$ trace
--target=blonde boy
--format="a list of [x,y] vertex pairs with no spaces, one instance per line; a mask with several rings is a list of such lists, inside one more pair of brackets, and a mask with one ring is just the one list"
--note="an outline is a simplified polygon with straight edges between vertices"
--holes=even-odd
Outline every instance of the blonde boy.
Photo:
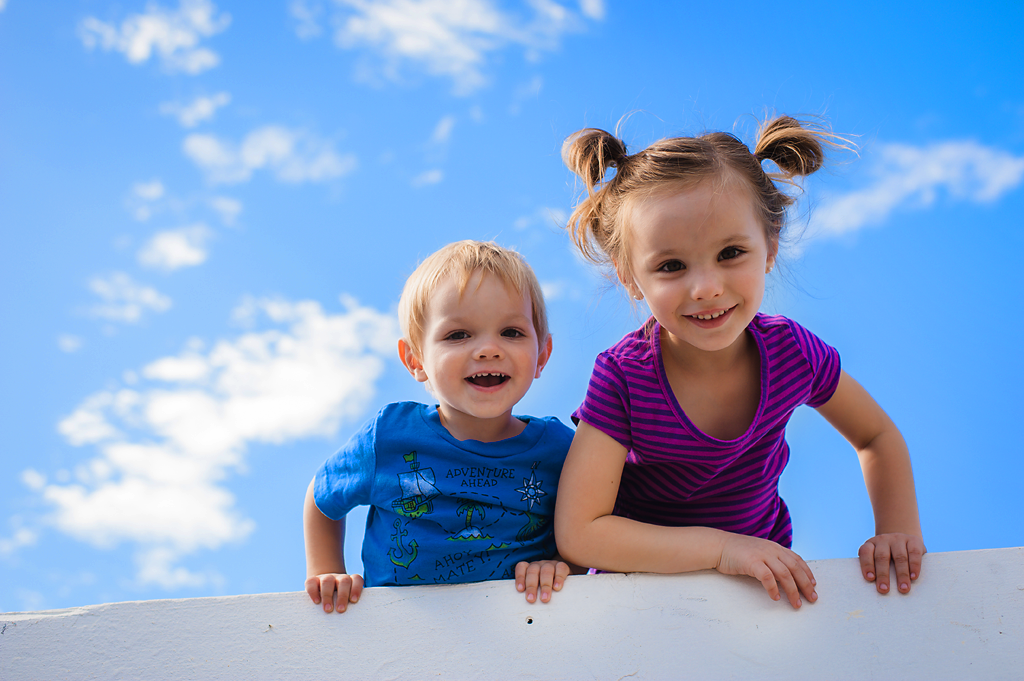
[[346,574],[343,552],[344,516],[357,505],[370,505],[362,551],[367,586],[455,583],[512,578],[529,601],[547,601],[562,586],[570,568],[554,559],[553,514],[558,478],[573,432],[556,418],[513,417],[512,410],[547,364],[552,348],[542,293],[533,271],[518,254],[489,242],[464,241],[448,245],[426,259],[407,280],[399,305],[403,336],[397,345],[401,361],[417,381],[425,383],[437,404],[389,403],[320,468],[307,490],[304,511],[308,595],[327,612],[342,612],[358,599],[365,583],[361,576]]

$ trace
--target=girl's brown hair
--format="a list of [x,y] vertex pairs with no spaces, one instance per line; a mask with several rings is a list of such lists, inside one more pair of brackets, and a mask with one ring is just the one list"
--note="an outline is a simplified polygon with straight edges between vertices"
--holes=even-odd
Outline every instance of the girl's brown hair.
[[[567,227],[576,246],[587,259],[595,263],[613,265],[621,275],[631,272],[626,242],[629,208],[671,185],[684,189],[710,178],[743,180],[750,191],[763,224],[770,249],[775,247],[784,224],[786,208],[796,200],[780,190],[776,182],[792,184],[795,177],[810,175],[823,166],[825,146],[851,148],[848,141],[833,134],[823,125],[802,122],[788,116],[779,116],[760,125],[753,152],[733,134],[714,131],[697,137],[680,137],[663,139],[630,156],[624,143],[613,134],[594,128],[583,129],[568,137],[562,147],[562,160],[587,186],[587,194],[574,209]],[[774,163],[780,172],[767,172],[761,165],[766,160]],[[605,176],[611,167],[616,169],[615,175],[605,182]]]

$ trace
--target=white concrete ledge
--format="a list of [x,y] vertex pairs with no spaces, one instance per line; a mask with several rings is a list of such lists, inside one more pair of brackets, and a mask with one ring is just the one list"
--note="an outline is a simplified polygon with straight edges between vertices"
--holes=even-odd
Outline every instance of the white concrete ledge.
[[62,610],[0,614],[0,678],[4,681],[76,679],[487,679],[671,679],[694,678],[765,679],[1024,679],[1024,548],[928,554],[923,572],[910,595],[879,595],[861,579],[855,558],[812,562],[820,602],[794,611],[787,604],[771,602],[756,581],[709,572],[666,576],[644,574],[573,577],[548,605],[528,605],[508,581],[467,585],[367,589],[360,603],[344,614],[325,615],[303,592],[108,604]]

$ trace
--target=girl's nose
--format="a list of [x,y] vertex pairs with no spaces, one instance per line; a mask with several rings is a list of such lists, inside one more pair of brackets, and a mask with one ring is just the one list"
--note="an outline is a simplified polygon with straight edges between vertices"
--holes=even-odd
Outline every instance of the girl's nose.
[[707,300],[721,295],[723,292],[722,280],[719,274],[712,268],[695,268],[691,270],[690,281],[691,296],[693,300]]

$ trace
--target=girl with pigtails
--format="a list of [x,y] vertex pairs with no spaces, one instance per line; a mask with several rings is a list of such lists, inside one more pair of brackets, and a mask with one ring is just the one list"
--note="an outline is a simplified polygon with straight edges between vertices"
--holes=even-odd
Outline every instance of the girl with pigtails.
[[[631,156],[620,139],[602,130],[584,128],[563,144],[563,161],[589,188],[569,219],[569,232],[578,250],[593,263],[609,265],[627,293],[650,307],[649,321],[598,356],[584,401],[573,417],[578,427],[560,479],[555,524],[558,549],[563,559],[601,571],[675,573],[706,569],[756,578],[775,601],[785,595],[794,608],[817,598],[813,573],[793,550],[790,514],[778,491],[778,480],[790,456],[784,429],[795,407],[806,404],[818,410],[857,450],[874,513],[876,534],[859,549],[861,572],[883,594],[890,590],[890,564],[895,564],[896,588],[905,595],[920,573],[924,549],[909,455],[900,432],[867,391],[841,369],[838,352],[791,319],[759,313],[766,279],[775,262],[787,207],[795,201],[777,186],[817,171],[823,164],[825,146],[842,147],[845,141],[823,129],[783,115],[762,125],[753,152],[731,133],[664,139]],[[773,163],[778,172],[765,171],[764,161]]]

